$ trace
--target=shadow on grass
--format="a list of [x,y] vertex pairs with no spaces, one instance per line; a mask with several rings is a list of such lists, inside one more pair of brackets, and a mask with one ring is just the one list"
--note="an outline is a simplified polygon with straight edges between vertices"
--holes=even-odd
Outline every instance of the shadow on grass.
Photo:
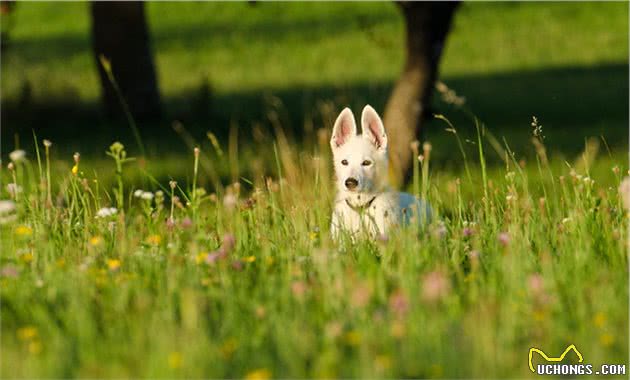
[[[504,137],[516,153],[525,154],[530,150],[531,118],[536,115],[542,125],[549,151],[572,156],[583,150],[585,137],[602,136],[613,150],[628,149],[628,76],[626,62],[588,67],[564,67],[545,70],[444,78],[444,82],[467,99],[467,105],[499,138]],[[140,125],[142,137],[150,148],[149,154],[176,153],[187,151],[185,145],[171,127],[173,120],[180,120],[194,138],[205,140],[205,131],[211,131],[226,141],[230,125],[238,126],[239,139],[243,145],[252,141],[252,125],[258,125],[258,131],[273,131],[270,115],[275,112],[282,127],[296,142],[315,139],[316,130],[322,127],[330,128],[331,119],[342,106],[350,105],[357,113],[366,102],[382,110],[391,89],[391,83],[364,83],[342,87],[295,88],[285,90],[269,89],[244,93],[213,94],[208,84],[201,83],[199,87],[186,92],[165,97],[166,116],[162,122]],[[2,148],[5,153],[14,148],[14,136],[19,135],[23,146],[29,147],[32,140],[31,128],[41,138],[48,138],[56,142],[57,146],[70,152],[78,150],[89,156],[92,151],[99,156],[113,140],[121,140],[133,146],[132,134],[124,122],[108,120],[101,114],[97,103],[80,103],[52,94],[46,104],[34,103],[26,94],[20,102],[2,102]],[[444,131],[444,124],[435,120],[426,124],[425,137],[439,147],[436,158],[448,161],[455,143],[452,136]],[[448,117],[465,138],[474,138],[474,124],[461,112],[436,99],[435,111]]]

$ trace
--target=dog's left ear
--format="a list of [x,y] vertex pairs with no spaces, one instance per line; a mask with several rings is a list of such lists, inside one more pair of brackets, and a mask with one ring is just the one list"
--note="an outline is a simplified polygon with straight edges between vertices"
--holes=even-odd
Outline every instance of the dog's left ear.
[[361,119],[363,136],[369,140],[380,150],[387,150],[387,138],[383,123],[377,112],[369,105],[366,105],[363,110]]

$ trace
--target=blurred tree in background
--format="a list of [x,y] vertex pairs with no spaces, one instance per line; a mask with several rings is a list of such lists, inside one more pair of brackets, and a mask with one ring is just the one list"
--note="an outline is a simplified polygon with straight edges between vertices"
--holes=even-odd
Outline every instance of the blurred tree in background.
[[[126,102],[133,117],[139,120],[156,119],[162,114],[160,98],[148,31],[143,2],[99,2],[91,3],[93,49],[102,89],[101,93],[104,108],[109,116],[121,115],[123,110],[119,96]],[[99,56],[104,56],[111,64],[111,72],[119,88],[117,89],[100,62]]]

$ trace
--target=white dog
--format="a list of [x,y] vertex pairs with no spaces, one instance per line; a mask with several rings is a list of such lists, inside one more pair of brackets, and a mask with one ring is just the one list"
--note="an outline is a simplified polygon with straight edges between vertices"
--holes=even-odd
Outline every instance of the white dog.
[[396,192],[388,188],[388,174],[387,137],[381,118],[371,106],[366,105],[361,116],[362,135],[358,135],[355,119],[351,110],[347,107],[341,112],[334,124],[331,141],[338,191],[332,216],[331,231],[333,238],[338,238],[341,230],[348,232],[352,239],[365,233],[371,237],[387,234],[392,226],[408,224],[412,219],[421,224],[428,222],[431,212],[429,206],[411,194]]

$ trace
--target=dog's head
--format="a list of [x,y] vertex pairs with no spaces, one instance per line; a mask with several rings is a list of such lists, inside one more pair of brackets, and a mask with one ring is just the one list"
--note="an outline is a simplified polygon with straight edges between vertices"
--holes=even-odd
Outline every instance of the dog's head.
[[369,201],[386,186],[388,173],[387,148],[387,138],[383,124],[377,112],[370,106],[366,105],[362,112],[361,121],[362,134],[358,135],[355,119],[350,109],[346,108],[341,112],[335,122],[330,144],[332,148],[336,178],[338,189],[343,198],[352,205],[357,207],[365,205]]

